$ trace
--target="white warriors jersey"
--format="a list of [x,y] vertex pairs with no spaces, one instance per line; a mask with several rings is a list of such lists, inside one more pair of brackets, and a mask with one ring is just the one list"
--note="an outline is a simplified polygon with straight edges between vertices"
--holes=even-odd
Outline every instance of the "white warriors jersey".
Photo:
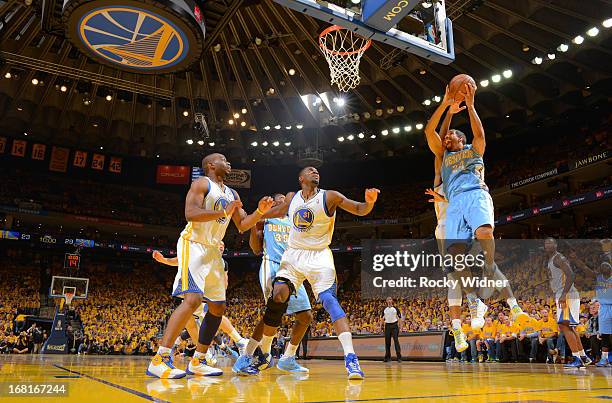
[[[186,240],[199,243],[210,246],[218,246],[224,237],[227,228],[232,218],[221,217],[220,219],[204,222],[188,222],[185,228],[181,233],[181,237]],[[204,176],[203,179],[208,181],[209,188],[208,192],[205,196],[203,205],[203,209],[208,210],[215,210],[219,211],[225,209],[230,202],[236,200],[235,192],[230,188],[224,185],[222,189],[217,183]]]
[[[551,273],[550,284],[552,291],[558,296],[561,294],[565,286],[566,277],[563,271],[553,263],[556,256],[558,256],[562,259],[564,259],[563,255],[558,252],[555,252],[548,262],[548,267]],[[572,285],[567,294],[572,294],[577,292],[576,288]]]
[[[448,202],[434,202],[434,207],[437,220],[438,226],[442,226],[445,225],[446,215],[446,211],[448,206]],[[444,188],[442,183],[433,189],[435,192],[445,197]]]
[[291,227],[289,235],[288,246],[295,249],[318,250],[322,250],[328,247],[331,242],[333,234],[335,218],[336,213],[330,216],[328,213],[326,203],[326,190],[318,189],[316,194],[306,202],[302,195],[302,191],[298,191],[291,200],[288,212],[288,215],[291,221]]

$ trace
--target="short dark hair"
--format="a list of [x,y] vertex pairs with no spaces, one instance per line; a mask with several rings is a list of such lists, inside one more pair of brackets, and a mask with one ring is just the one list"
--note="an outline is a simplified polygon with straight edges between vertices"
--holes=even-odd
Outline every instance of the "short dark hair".
[[468,143],[467,142],[467,138],[465,134],[461,131],[456,129],[453,129],[456,135],[462,139],[464,144]]
[[273,199],[277,197],[278,196],[285,196],[284,194],[280,193],[274,193],[272,197],[273,197]]

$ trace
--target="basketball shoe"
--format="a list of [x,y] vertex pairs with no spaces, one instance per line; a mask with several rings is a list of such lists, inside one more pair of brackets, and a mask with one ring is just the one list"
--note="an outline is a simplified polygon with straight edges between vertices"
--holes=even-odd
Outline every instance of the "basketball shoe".
[[147,375],[163,379],[176,379],[181,378],[187,375],[186,372],[176,368],[173,364],[172,358],[170,353],[166,353],[162,354],[158,353],[153,357],[146,371]]

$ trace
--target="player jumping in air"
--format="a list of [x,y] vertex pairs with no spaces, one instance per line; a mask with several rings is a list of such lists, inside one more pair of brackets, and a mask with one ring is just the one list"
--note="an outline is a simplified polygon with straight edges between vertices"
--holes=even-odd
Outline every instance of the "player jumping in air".
[[[289,194],[285,201],[265,214],[264,218],[278,218],[288,216],[291,222],[287,249],[283,255],[279,269],[273,281],[272,295],[268,299],[265,312],[262,320],[264,325],[264,336],[270,337],[276,334],[276,329],[280,326],[283,316],[287,311],[291,294],[295,295],[305,279],[309,282],[316,297],[330,316],[336,333],[344,351],[345,363],[349,379],[362,379],[364,376],[353,348],[351,333],[348,320],[336,297],[336,273],[332,253],[329,248],[332,238],[337,207],[357,216],[364,216],[370,213],[373,208],[379,193],[379,189],[365,189],[365,202],[357,202],[349,199],[337,191],[327,191],[319,188],[320,175],[315,167],[305,167],[299,174],[301,190],[294,194]],[[241,371],[248,370],[249,375],[257,373],[257,369],[252,366]]]
[[565,337],[574,357],[572,361],[564,365],[564,368],[570,369],[575,368],[583,368],[591,363],[584,350],[579,336],[574,327],[579,324],[580,306],[580,297],[578,292],[574,285],[575,274],[572,269],[567,259],[562,254],[557,251],[557,242],[552,238],[547,238],[544,242],[544,249],[548,259],[548,266],[551,275],[550,282],[551,288],[554,294],[557,307],[557,321],[559,329],[564,335],[558,337]]
[[[194,342],[198,340],[199,328],[200,325],[203,321],[208,309],[206,302],[202,302],[200,306],[193,314],[190,320],[187,321],[186,328],[191,338]],[[243,352],[247,345],[248,340],[242,337],[228,318],[224,314],[219,328],[228,335],[235,343],[241,353]],[[178,257],[168,258],[158,251],[154,251],[152,255],[153,259],[160,263],[170,266],[178,267]],[[227,290],[228,284],[228,272],[227,263],[224,259],[225,281],[225,287]],[[224,244],[221,240],[219,247],[221,254],[223,254],[224,248]]]
[[[272,198],[264,197],[259,201],[257,210],[249,216],[242,208],[242,204],[238,195],[234,190],[224,185],[224,179],[231,169],[231,165],[222,154],[215,153],[205,157],[201,163],[206,175],[194,181],[186,197],[185,206],[185,215],[187,224],[181,235],[177,244],[178,270],[173,287],[172,296],[183,295],[183,301],[170,316],[157,353],[152,359],[146,372],[148,375],[160,378],[181,378],[188,374],[204,376],[221,375],[223,371],[206,365],[205,355],[220,325],[225,309],[225,295],[224,266],[219,247],[231,219],[239,230],[243,232],[254,226],[264,213],[269,210],[273,202]],[[208,312],[205,316],[200,329],[196,351],[186,370],[182,371],[174,367],[170,353],[173,343],[192,315],[201,304],[204,297],[208,302]]]
[[[453,255],[467,252],[469,245],[475,237],[485,253],[484,275],[495,280],[507,280],[494,261],[495,253],[493,203],[484,180],[484,164],[483,157],[486,145],[484,129],[474,105],[476,86],[465,85],[465,107],[459,107],[454,100],[450,98],[448,88],[443,100],[430,119],[425,130],[428,145],[434,155],[442,161],[441,172],[444,193],[449,202],[446,210],[445,241],[444,247]],[[451,113],[467,109],[474,138],[472,144],[467,144],[466,136],[460,131],[455,129],[446,130],[441,136],[436,131],[442,115],[449,106]],[[459,303],[449,307],[456,348],[465,350],[468,346],[461,328],[461,304],[459,299]],[[528,317],[519,306],[509,287],[505,287],[501,292],[511,309],[514,320],[520,322]],[[450,127],[450,121],[445,128]],[[468,301],[472,304],[476,301]]]
[[[291,225],[290,219],[286,216],[279,218],[271,218],[259,222],[257,226],[251,229],[249,243],[251,248],[256,255],[264,253],[259,274],[261,286],[266,303],[272,292],[272,283],[277,274],[282,258],[287,246]],[[311,305],[305,288],[302,284],[297,291],[297,295],[290,296],[286,313],[295,315],[295,320],[291,335],[291,339],[277,365],[280,370],[296,373],[307,373],[308,369],[299,365],[296,361],[295,357],[297,349],[312,319]],[[273,364],[271,353],[271,346],[274,336],[263,335],[264,322],[259,322],[255,329],[245,352],[236,362],[233,368],[234,372],[242,374],[241,370],[251,364],[260,369],[270,368]],[[281,194],[275,194],[273,208],[285,202],[286,196]],[[253,358],[255,350],[260,342],[263,355]]]

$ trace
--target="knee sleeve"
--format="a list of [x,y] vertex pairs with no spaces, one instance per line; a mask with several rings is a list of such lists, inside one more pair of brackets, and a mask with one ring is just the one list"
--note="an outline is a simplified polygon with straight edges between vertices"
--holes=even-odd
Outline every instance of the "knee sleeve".
[[281,324],[283,315],[286,313],[288,305],[288,300],[284,302],[275,302],[273,298],[269,297],[267,303],[265,312],[263,317],[263,321],[265,325],[272,327],[279,327]]
[[340,305],[337,299],[336,292],[336,285],[334,284],[333,286],[319,294],[319,298],[324,308],[330,315],[332,323],[341,318],[346,316],[345,312]]
[[219,328],[223,316],[216,316],[209,312],[205,316],[200,329],[199,336],[198,340],[200,344],[206,345],[210,345]]

